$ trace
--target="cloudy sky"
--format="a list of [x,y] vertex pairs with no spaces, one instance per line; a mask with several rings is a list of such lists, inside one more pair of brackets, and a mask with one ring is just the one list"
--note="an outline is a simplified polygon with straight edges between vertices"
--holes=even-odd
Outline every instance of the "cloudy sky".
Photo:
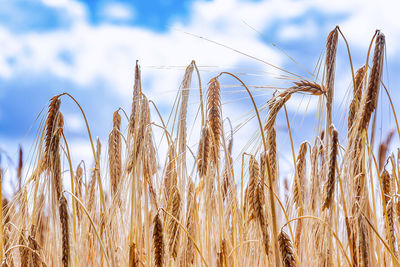
[[[42,118],[41,113],[51,97],[62,92],[68,92],[77,98],[86,112],[94,135],[100,137],[104,143],[111,128],[112,114],[118,107],[130,110],[135,60],[139,60],[142,69],[143,87],[147,96],[155,102],[165,117],[172,105],[186,66],[194,59],[200,68],[203,85],[212,77],[223,71],[239,73],[245,82],[253,88],[260,106],[266,103],[273,91],[270,87],[280,87],[289,85],[281,78],[288,74],[277,67],[312,80],[321,81],[314,71],[320,57],[323,53],[326,36],[336,25],[340,26],[349,43],[355,68],[364,65],[370,40],[377,28],[385,32],[387,44],[384,81],[388,86],[397,107],[400,95],[398,91],[400,64],[400,20],[398,16],[400,2],[396,0],[381,1],[349,0],[328,1],[320,0],[278,0],[262,1],[240,0],[174,0],[100,1],[68,0],[16,1],[0,0],[0,148],[7,151],[11,158],[15,158],[19,143],[28,152],[31,148]],[[338,51],[334,122],[339,129],[346,130],[344,109],[349,103],[348,97],[351,81],[349,63],[344,42],[340,38]],[[290,100],[288,107],[295,131],[296,146],[307,136],[312,138],[317,101],[311,97],[299,96]],[[90,158],[84,125],[77,108],[66,98],[61,106],[65,119],[66,134],[73,146],[75,155],[80,158]],[[249,100],[234,80],[222,76],[224,115],[231,117],[234,124],[242,122],[250,111]],[[395,126],[385,95],[381,94],[379,115],[378,138],[384,138],[389,128]],[[237,133],[237,144],[245,145],[243,140],[250,136],[249,131],[255,124],[251,122],[248,128]],[[198,86],[194,81],[190,103],[195,106],[200,103],[195,96],[198,92]],[[283,120],[277,127],[286,134],[285,125]],[[285,145],[280,145],[281,150],[287,149]]]

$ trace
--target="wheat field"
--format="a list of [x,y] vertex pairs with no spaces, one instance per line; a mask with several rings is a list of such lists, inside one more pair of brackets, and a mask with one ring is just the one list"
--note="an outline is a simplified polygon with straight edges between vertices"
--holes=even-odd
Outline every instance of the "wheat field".
[[[391,139],[400,134],[394,106],[382,78],[385,55],[385,35],[378,31],[373,35],[364,66],[353,66],[349,55],[352,94],[347,111],[346,131],[338,131],[332,119],[334,101],[336,53],[339,41],[348,44],[339,27],[335,27],[327,37],[321,78],[317,80],[303,79],[292,80],[290,87],[275,92],[265,103],[266,109],[261,109],[254,100],[252,90],[235,74],[223,72],[209,80],[205,89],[199,84],[199,118],[201,126],[194,129],[200,136],[193,151],[188,145],[188,111],[191,84],[202,80],[196,64],[193,60],[186,69],[169,118],[162,118],[155,104],[146,97],[146,91],[142,90],[140,66],[136,64],[131,111],[127,115],[121,108],[115,111],[108,139],[101,144],[100,139],[94,140],[84,110],[73,96],[65,93],[52,97],[49,102],[44,124],[36,141],[34,157],[30,166],[23,166],[22,159],[18,165],[15,179],[20,186],[9,199],[2,198],[0,237],[0,250],[3,266],[289,266],[399,266],[400,208],[400,148],[390,147]],[[284,179],[280,173],[276,123],[279,113],[287,115],[286,104],[295,94],[305,94],[322,102],[318,115],[317,135],[294,147],[292,137],[296,132],[286,120],[292,150],[287,152],[292,164],[292,179]],[[224,127],[221,99],[224,93],[220,81],[221,76],[232,77],[244,91],[258,128],[254,147],[234,156],[232,150],[235,135]],[[86,123],[93,161],[73,166],[67,139],[64,134],[63,103],[65,99],[74,101],[79,108]],[[393,131],[385,129],[389,134],[374,153],[375,130],[378,94],[389,99],[395,123]],[[167,147],[167,155],[159,155],[159,141]],[[155,128],[163,132],[161,140],[155,140],[154,134]],[[149,114],[159,114],[155,119]]]

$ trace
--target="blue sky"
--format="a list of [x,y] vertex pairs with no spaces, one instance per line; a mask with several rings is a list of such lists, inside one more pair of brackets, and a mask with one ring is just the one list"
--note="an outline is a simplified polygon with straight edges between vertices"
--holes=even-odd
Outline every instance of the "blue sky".
[[[400,79],[397,74],[400,70],[400,21],[397,14],[400,6],[397,0],[375,1],[272,0],[268,1],[231,0],[197,1],[186,0],[132,1],[84,1],[72,0],[12,1],[0,0],[0,148],[7,151],[14,159],[19,143],[29,152],[40,120],[34,121],[53,95],[66,91],[75,96],[85,109],[95,136],[99,136],[105,145],[108,133],[111,128],[112,112],[121,106],[129,112],[135,60],[139,59],[142,67],[143,87],[149,98],[157,103],[164,114],[171,107],[186,66],[193,58],[199,64],[204,85],[213,76],[224,70],[247,74],[241,76],[249,85],[262,86],[288,86],[286,82],[278,79],[283,73],[261,62],[188,34],[195,34],[226,45],[310,79],[315,79],[290,59],[285,53],[289,54],[301,66],[312,72],[323,50],[326,36],[338,24],[350,43],[354,66],[359,67],[364,63],[369,43],[375,29],[381,29],[385,33],[387,42],[387,57],[384,80],[388,85],[397,108],[400,95],[397,89]],[[346,129],[344,109],[349,100],[346,96],[351,82],[346,48],[341,38],[338,53],[334,120],[339,128]],[[293,98],[287,106],[298,130],[295,137],[296,145],[305,138],[311,139],[317,103],[315,99],[299,96]],[[90,158],[83,122],[75,106],[67,99],[63,102],[62,110],[66,119],[66,133],[75,150],[76,160]],[[234,102],[224,105],[224,113],[237,123],[243,120],[243,114],[250,111],[248,99],[239,91],[231,93],[234,81],[224,77],[221,81],[227,92],[222,94],[224,102]],[[385,136],[388,128],[395,126],[385,97],[381,97],[380,119],[383,130],[379,136]],[[265,89],[257,92],[257,101],[261,106],[269,97],[273,91]],[[236,134],[236,147],[241,147],[249,134],[242,130]],[[190,103],[199,104],[195,97],[199,91],[194,88]],[[255,129],[255,123],[251,122],[248,129]],[[285,150],[287,145],[282,144],[280,149]],[[285,131],[285,125],[281,123],[280,127]]]

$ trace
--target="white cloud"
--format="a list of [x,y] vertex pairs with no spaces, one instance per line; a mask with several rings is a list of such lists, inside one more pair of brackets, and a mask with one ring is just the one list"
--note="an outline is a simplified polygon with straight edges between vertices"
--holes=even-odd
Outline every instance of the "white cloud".
[[83,4],[77,1],[73,0],[42,0],[43,4],[48,5],[46,6],[58,9],[59,9],[63,11],[63,15],[68,15],[70,18],[71,22],[75,22],[76,23],[81,22],[86,19],[86,14],[87,10]]
[[[330,24],[328,29],[322,28],[319,21],[307,19],[297,24],[290,20],[303,17],[308,11],[319,12],[323,15],[343,15],[336,22],[342,26],[351,46],[366,49],[376,26],[387,34],[389,55],[395,54],[400,49],[400,22],[395,11],[399,4],[394,0],[379,5],[371,1],[353,1],[344,0],[332,2],[318,0],[294,1],[286,0],[277,0],[253,2],[243,1],[216,0],[211,2],[197,1],[192,4],[188,21],[184,23],[177,21],[172,23],[169,30],[161,33],[135,26],[120,26],[108,24],[93,26],[87,21],[87,10],[81,3],[71,0],[56,1],[50,0],[42,0],[46,5],[63,10],[71,17],[74,23],[68,28],[48,32],[15,34],[0,24],[0,43],[2,43],[2,52],[0,56],[0,77],[8,79],[21,72],[47,73],[60,77],[84,87],[89,87],[100,79],[110,85],[111,90],[122,99],[130,99],[135,61],[139,58],[142,68],[144,90],[150,99],[154,99],[158,104],[171,104],[183,74],[183,68],[194,58],[200,66],[217,66],[217,68],[204,68],[203,76],[211,76],[230,67],[239,67],[243,64],[252,64],[258,71],[279,73],[274,69],[230,50],[184,33],[189,32],[217,41],[281,67],[287,58],[280,52],[272,49],[262,41],[259,34],[248,27],[243,20],[260,32],[271,28],[277,21],[283,30],[275,37],[283,40],[294,40],[307,36],[310,40],[319,34],[326,34],[335,26]],[[104,7],[105,15],[116,18],[127,18],[133,16],[133,11],[121,5],[109,4]],[[295,98],[288,103],[288,109],[297,110],[299,102]],[[149,66],[181,66],[164,70]],[[266,77],[260,77],[257,84],[265,85]],[[13,59],[12,65],[8,60]]]
[[127,5],[119,3],[109,3],[107,4],[106,4],[102,7],[101,14],[104,18],[114,20],[123,20],[121,21],[127,20],[131,20],[133,19],[135,14],[133,9]]
[[[397,49],[400,42],[399,32],[400,23],[395,12],[396,1],[389,1],[385,5],[372,2],[361,5],[361,1],[341,1],[333,3],[318,0],[298,1],[280,0],[253,2],[218,0],[210,2],[197,1],[192,5],[189,22],[184,25],[178,22],[172,23],[171,30],[165,33],[159,33],[138,27],[128,27],[107,25],[91,26],[86,20],[87,12],[83,5],[75,1],[69,0],[56,1],[52,0],[42,0],[47,6],[63,9],[72,17],[75,23],[73,27],[47,33],[14,35],[5,28],[0,28],[0,40],[7,46],[0,60],[0,75],[8,79],[15,69],[28,66],[36,71],[49,70],[58,76],[70,79],[80,84],[88,84],[99,76],[110,80],[120,92],[126,91],[130,86],[132,67],[136,58],[142,59],[143,65],[186,65],[193,58],[207,65],[230,66],[237,64],[243,57],[228,50],[178,32],[175,29],[197,34],[221,42],[279,65],[284,58],[281,54],[275,53],[260,40],[259,35],[243,23],[244,21],[259,31],[266,29],[274,22],[281,21],[283,25],[286,20],[300,17],[311,9],[327,14],[349,14],[348,18],[341,20],[343,31],[348,34],[351,44],[367,46],[375,27],[381,27],[394,41],[390,46],[389,52]],[[315,21],[307,20],[300,24],[288,23],[277,36],[284,39],[296,39],[305,35],[311,37],[317,35]],[[103,11],[107,17],[126,19],[133,15],[133,10],[123,4],[105,4]],[[4,58],[10,55],[17,57],[19,64],[14,67],[8,66]],[[62,60],[58,55],[65,50],[73,56],[73,62],[68,63]],[[375,14],[383,8],[386,15]]]
[[68,131],[70,131],[74,133],[82,133],[85,127],[83,119],[79,115],[79,114],[68,113],[64,113],[64,117],[65,123],[66,126]]
[[[318,36],[325,36],[336,24],[340,25],[354,53],[365,52],[376,28],[380,28],[386,34],[388,56],[395,56],[400,51],[400,21],[397,14],[400,4],[395,0],[380,2],[358,0],[354,1],[344,0],[333,1],[317,0],[294,1],[288,0],[276,0],[252,2],[246,1],[218,0],[207,2],[198,0],[192,4],[188,20],[183,23],[178,21],[172,22],[168,31],[162,33],[135,26],[119,26],[110,24],[92,25],[88,22],[88,12],[83,4],[73,0],[42,0],[47,6],[63,10],[72,22],[69,28],[37,33],[33,32],[16,34],[0,24],[0,43],[2,44],[0,56],[0,79],[11,79],[18,73],[41,73],[53,75],[87,88],[99,81],[106,82],[110,89],[124,101],[129,101],[132,93],[133,73],[135,61],[139,59],[142,66],[143,88],[148,97],[157,103],[171,107],[184,72],[184,67],[194,58],[200,66],[216,66],[216,68],[203,67],[203,89],[206,85],[206,79],[230,68],[240,69],[241,65],[252,66],[259,72],[280,74],[277,70],[225,48],[186,34],[184,32],[196,34],[232,47],[278,66],[282,66],[287,58],[280,52],[272,49],[263,41],[258,33],[250,28],[246,24],[261,32],[275,27],[279,27],[275,42],[288,41],[294,42],[305,37],[311,42]],[[292,96],[287,106],[291,111],[298,112],[297,118],[300,122],[305,112],[315,112],[318,106],[317,99],[313,96],[308,106],[309,97],[300,96]],[[103,7],[102,15],[111,20],[131,20],[134,16],[134,10],[122,5],[109,4]],[[74,161],[83,159],[91,163],[92,156],[88,140],[74,139],[69,142]],[[234,136],[234,151],[236,155],[258,128],[254,120]],[[347,71],[338,68],[335,97],[336,102],[340,103],[351,81]],[[234,103],[224,106],[223,115],[233,117],[233,123],[243,120],[243,115],[251,108]],[[74,114],[66,114],[66,128],[73,132],[82,132],[83,126],[82,120]],[[330,24],[324,24],[312,18],[304,19],[299,22],[292,20],[302,18],[311,10],[325,17],[341,15]],[[281,173],[290,177],[292,166],[291,158],[280,161]],[[195,153],[197,149],[196,141],[199,133],[197,128],[189,141]],[[257,85],[266,85],[266,75],[257,79]],[[164,157],[167,147],[160,147],[160,156]],[[155,130],[157,141],[161,136],[160,131]],[[154,115],[151,120],[159,121]],[[335,113],[335,120],[341,116]],[[197,84],[194,77],[193,86]],[[8,145],[14,141],[7,140]],[[284,145],[279,145],[282,151]],[[159,67],[166,67],[162,71]]]
[[299,24],[292,23],[287,25],[284,25],[279,33],[279,36],[281,40],[288,41],[292,41],[306,38],[309,40],[317,35],[318,31],[318,28],[315,22],[309,19],[303,23]]
[[385,4],[380,2],[374,2],[368,5],[361,5],[359,8],[355,9],[353,14],[347,21],[343,23],[343,27],[346,31],[350,42],[354,45],[356,45],[365,49],[368,48],[371,39],[375,29],[380,29],[386,36],[388,56],[393,56],[399,52],[400,38],[400,21],[398,18],[398,12],[395,11],[400,9],[400,2],[394,1],[389,4]]
[[[10,78],[16,70],[40,73],[48,72],[59,77],[67,79],[80,85],[87,86],[100,78],[112,85],[112,89],[123,98],[131,95],[132,79],[132,73],[136,59],[140,60],[143,67],[143,84],[148,84],[152,88],[145,88],[151,96],[158,96],[163,103],[168,103],[172,100],[173,94],[169,98],[159,97],[162,92],[175,90],[179,85],[179,81],[184,73],[175,71],[162,71],[144,66],[164,66],[169,65],[184,66],[190,63],[191,59],[196,59],[199,65],[234,66],[246,58],[229,50],[188,35],[182,32],[198,33],[217,41],[230,45],[242,51],[257,55],[278,65],[282,62],[282,57],[268,47],[259,40],[259,36],[242,23],[236,9],[250,5],[254,7],[246,12],[256,9],[257,4],[231,4],[231,9],[235,11],[237,16],[231,17],[225,16],[224,1],[218,1],[210,3],[197,2],[192,10],[192,17],[187,25],[181,25],[175,22],[167,33],[159,33],[138,27],[127,27],[111,25],[91,26],[85,19],[87,14],[75,12],[81,16],[76,18],[76,22],[71,28],[42,33],[29,33],[17,35],[0,26],[0,40],[6,47],[0,57],[0,75],[4,78]],[[14,65],[7,64],[7,56],[16,58]],[[64,1],[64,6],[71,10],[75,10],[69,7],[75,2]],[[69,54],[70,59],[66,60],[60,55]],[[46,1],[49,5],[55,3]],[[233,30],[239,26],[240,30]]]
[[[77,166],[82,159],[85,163],[88,169],[92,168],[93,156],[91,147],[89,141],[86,139],[79,139],[75,138],[68,141],[68,145],[70,150],[73,166]],[[104,153],[103,150],[102,153]]]

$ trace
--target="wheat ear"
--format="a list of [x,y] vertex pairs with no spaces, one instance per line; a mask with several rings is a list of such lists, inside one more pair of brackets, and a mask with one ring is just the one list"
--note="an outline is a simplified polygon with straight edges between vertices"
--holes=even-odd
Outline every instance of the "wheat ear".
[[336,164],[336,159],[338,151],[338,133],[336,129],[335,129],[333,125],[331,125],[332,137],[332,143],[330,155],[328,174],[328,178],[326,186],[326,197],[323,204],[323,209],[325,209],[331,207],[333,200],[334,190],[335,186]]
[[162,223],[160,218],[159,213],[157,213],[153,221],[153,239],[154,259],[154,263],[156,267],[163,267],[165,248],[164,250],[164,245],[163,230]]
[[296,267],[297,265],[295,259],[293,247],[292,243],[288,235],[282,230],[278,236],[279,248],[281,256],[283,266],[286,267]]
[[197,163],[197,169],[199,173],[200,177],[204,177],[206,175],[208,168],[209,164],[210,144],[210,132],[207,126],[208,125],[204,125],[201,132],[201,136],[198,150]]
[[211,157],[214,164],[217,164],[219,157],[220,138],[222,130],[221,127],[221,102],[220,89],[220,85],[217,78],[212,78],[209,83],[207,103],[208,113],[208,125],[210,130],[211,140],[212,142]]
[[326,44],[326,49],[325,72],[325,80],[327,95],[326,109],[327,111],[327,125],[330,125],[332,121],[332,107],[334,91],[334,83],[335,67],[336,55],[338,39],[338,27],[334,27],[336,28],[330,32],[327,39]]
[[361,107],[362,112],[361,114],[359,127],[358,131],[360,131],[367,128],[371,117],[372,112],[375,110],[377,103],[377,99],[381,81],[382,71],[384,58],[385,44],[385,38],[384,33],[378,32],[375,43],[375,48],[373,58],[373,64],[370,73],[368,81],[368,85],[366,91],[363,96]]
[[113,116],[113,128],[109,136],[109,148],[108,152],[110,176],[111,192],[114,196],[117,191],[120,182],[122,170],[121,155],[121,137],[120,133],[121,117],[117,110]]
[[48,114],[45,125],[45,152],[42,165],[42,170],[48,169],[50,162],[48,158],[48,154],[50,149],[53,136],[55,130],[57,126],[57,117],[61,103],[60,97],[56,96],[52,98],[51,98],[48,111]]
[[59,213],[62,232],[62,264],[64,267],[68,267],[70,263],[70,256],[69,225],[69,219],[67,201],[66,199],[62,194],[59,203]]

